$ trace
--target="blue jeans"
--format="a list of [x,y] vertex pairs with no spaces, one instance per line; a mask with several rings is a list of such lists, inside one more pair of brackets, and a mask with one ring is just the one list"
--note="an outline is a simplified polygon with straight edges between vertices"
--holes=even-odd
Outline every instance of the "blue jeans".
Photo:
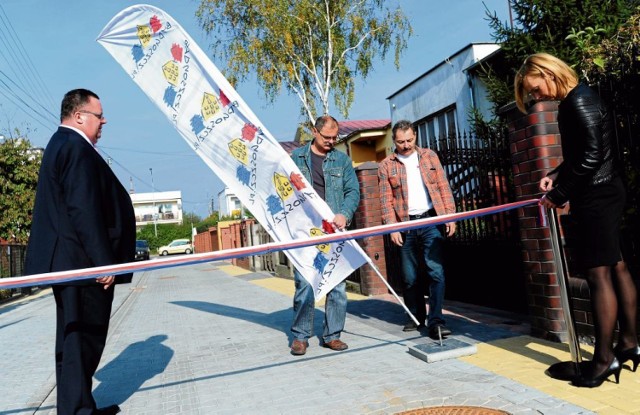
[[429,303],[428,324],[429,328],[436,324],[445,324],[442,312],[445,288],[445,278],[442,263],[442,247],[443,237],[435,225],[403,232],[403,244],[400,248],[400,258],[403,275],[404,285],[403,297],[405,304],[409,310],[422,324],[425,320],[425,313],[424,298],[421,281],[418,280],[419,254],[424,258],[427,274],[430,279],[429,290]]
[[[294,275],[295,289],[293,309],[294,311],[294,317],[291,329],[294,339],[305,341],[311,337],[313,333],[315,306],[315,300],[312,286],[307,281],[298,271],[294,269]],[[343,280],[327,294],[325,301],[325,314],[323,335],[322,338],[324,343],[340,338],[340,334],[344,328],[346,316],[347,301],[346,290],[346,284]]]

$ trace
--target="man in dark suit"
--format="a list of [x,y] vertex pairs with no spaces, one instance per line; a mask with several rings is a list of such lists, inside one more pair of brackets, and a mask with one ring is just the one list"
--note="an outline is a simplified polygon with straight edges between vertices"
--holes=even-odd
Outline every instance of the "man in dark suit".
[[[61,125],[51,138],[45,150],[40,169],[30,237],[26,255],[25,274],[34,274],[69,270],[131,262],[135,253],[135,217],[130,197],[107,164],[94,147],[101,135],[102,126],[106,123],[99,98],[94,92],[83,89],[69,91],[64,97],[61,106]],[[114,282],[131,282],[131,274],[123,276],[107,276],[52,285],[56,303],[57,321],[55,350],[58,415],[85,414],[114,414],[120,411],[116,404],[98,410],[92,394],[92,378],[97,368],[105,346],[114,292]]]

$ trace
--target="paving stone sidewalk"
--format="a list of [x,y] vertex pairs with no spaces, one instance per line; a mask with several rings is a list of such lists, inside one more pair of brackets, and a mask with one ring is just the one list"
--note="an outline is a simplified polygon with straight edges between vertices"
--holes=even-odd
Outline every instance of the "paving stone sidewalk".
[[[132,284],[117,286],[109,338],[94,385],[94,394],[100,407],[118,403],[124,414],[392,414],[412,409],[445,405],[464,405],[500,409],[513,414],[590,414],[590,411],[457,359],[426,363],[408,353],[408,346],[427,341],[419,332],[403,333],[399,328],[404,320],[402,308],[398,304],[378,298],[350,301],[345,332],[341,339],[350,345],[346,352],[335,352],[320,346],[318,337],[311,338],[307,355],[296,357],[289,354],[292,302],[289,296],[253,283],[271,276],[257,272],[234,277],[223,271],[220,262],[138,273]],[[0,414],[55,414],[55,378],[53,369],[54,301],[49,289],[24,301],[0,305]],[[468,319],[457,319],[452,327],[464,342],[481,342],[518,335],[507,328],[488,327]],[[321,333],[322,312],[317,308],[315,333]]]

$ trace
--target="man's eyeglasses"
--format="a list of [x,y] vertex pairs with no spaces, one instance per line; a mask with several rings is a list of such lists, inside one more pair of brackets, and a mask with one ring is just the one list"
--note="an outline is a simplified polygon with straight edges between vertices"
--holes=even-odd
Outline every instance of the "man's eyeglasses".
[[104,118],[104,113],[97,113],[85,110],[78,110],[77,112],[81,113],[85,113],[90,114],[96,117],[100,120],[103,120]]
[[339,137],[339,135],[333,136],[327,136],[318,131],[318,134],[322,136],[325,140],[336,141]]

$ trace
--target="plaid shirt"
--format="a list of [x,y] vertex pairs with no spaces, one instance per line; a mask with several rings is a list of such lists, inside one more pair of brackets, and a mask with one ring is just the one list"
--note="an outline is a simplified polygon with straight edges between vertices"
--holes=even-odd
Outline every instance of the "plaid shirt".
[[[405,165],[399,160],[395,152],[383,160],[379,165],[378,171],[382,216],[382,220],[384,224],[400,222],[409,220],[408,207],[408,189]],[[432,150],[416,147],[421,175],[437,215],[456,213],[456,208],[452,192],[443,168],[436,153]]]

